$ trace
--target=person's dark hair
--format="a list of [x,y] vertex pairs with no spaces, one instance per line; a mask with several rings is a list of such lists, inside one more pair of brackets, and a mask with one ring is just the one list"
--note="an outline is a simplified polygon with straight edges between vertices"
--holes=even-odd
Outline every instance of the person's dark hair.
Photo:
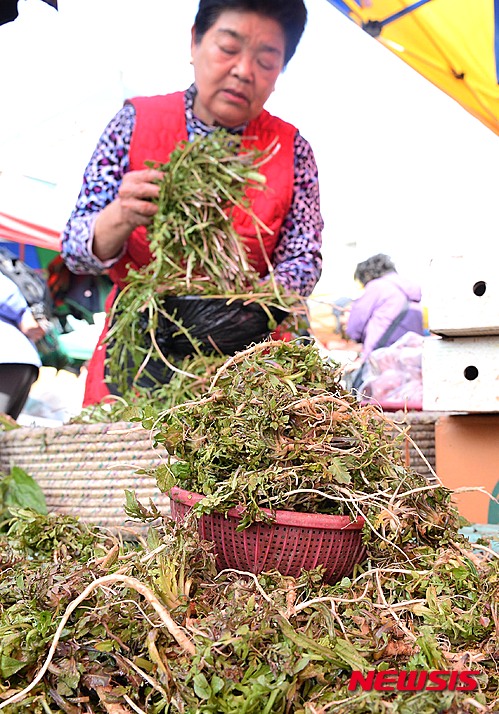
[[374,279],[381,277],[387,273],[392,272],[396,272],[395,266],[389,255],[379,253],[363,261],[358,263],[354,275],[354,279],[358,280],[364,285]]
[[272,18],[280,24],[284,32],[286,39],[284,65],[285,67],[295,52],[304,30],[307,19],[307,11],[303,0],[200,0],[194,23],[195,31],[195,40],[198,44],[204,35],[214,24],[222,12],[230,10],[253,12]]

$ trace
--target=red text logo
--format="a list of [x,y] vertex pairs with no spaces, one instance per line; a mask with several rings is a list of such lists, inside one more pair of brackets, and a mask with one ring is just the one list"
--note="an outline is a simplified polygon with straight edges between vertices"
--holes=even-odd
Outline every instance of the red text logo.
[[472,691],[477,689],[478,685],[474,677],[479,675],[480,671],[465,670],[461,671],[439,670],[428,671],[420,670],[399,670],[391,669],[379,672],[371,671],[365,675],[359,671],[352,672],[348,688],[351,692],[358,687],[365,691],[380,691],[384,692],[395,691],[419,691],[423,690],[432,691]]

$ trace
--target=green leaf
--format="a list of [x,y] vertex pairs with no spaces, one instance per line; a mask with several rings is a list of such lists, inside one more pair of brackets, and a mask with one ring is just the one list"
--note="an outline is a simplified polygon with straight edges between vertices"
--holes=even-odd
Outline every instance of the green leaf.
[[[187,462],[177,461],[171,464],[170,467],[171,473],[175,479],[175,480],[182,481],[186,479],[190,476],[190,466]],[[166,481],[166,472],[160,486],[160,481],[158,478],[158,486],[162,491]],[[168,490],[175,484],[170,481],[170,485],[164,490]]]
[[211,680],[211,689],[213,693],[213,694],[217,694],[218,692],[222,691],[225,685],[225,684],[224,680],[216,675],[213,675],[213,676]]
[[297,674],[306,668],[310,663],[310,658],[307,656],[302,656],[301,658],[296,664],[293,669],[293,674]]
[[208,700],[212,694],[212,690],[204,674],[198,673],[193,677],[194,690],[196,694],[199,698]]
[[154,475],[159,490],[165,493],[171,489],[176,483],[176,479],[174,474],[171,468],[164,464],[162,464],[156,468],[153,475]]
[[114,641],[110,640],[103,640],[103,641],[96,643],[94,646],[95,649],[101,652],[111,652],[115,650],[116,648],[116,644]]
[[0,673],[3,679],[7,679],[14,674],[23,668],[27,663],[10,657],[8,655],[2,654],[0,657]]
[[14,466],[10,474],[3,479],[2,484],[2,498],[5,506],[13,506],[17,508],[28,508],[33,510],[42,515],[47,515],[48,511],[45,498],[42,490],[36,481],[22,469]]
[[365,672],[368,671],[370,665],[367,661],[352,644],[345,640],[338,638],[334,645],[335,654],[346,664],[353,670]]
[[328,466],[328,471],[333,477],[335,482],[342,484],[351,484],[351,478],[350,474],[344,465],[342,459],[338,458],[333,458]]

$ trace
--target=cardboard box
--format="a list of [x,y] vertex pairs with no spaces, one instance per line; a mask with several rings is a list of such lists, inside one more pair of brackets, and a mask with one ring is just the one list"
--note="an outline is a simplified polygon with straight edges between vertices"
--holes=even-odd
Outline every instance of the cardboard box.
[[499,368],[497,356],[499,355],[499,336],[480,337],[446,338],[428,338],[424,340],[422,358],[423,409],[430,411],[459,412],[499,412]]
[[472,523],[485,524],[499,524],[499,504],[487,494],[499,500],[499,416],[490,414],[481,415],[447,415],[439,417],[435,425],[435,456],[436,472],[445,486],[453,490],[463,488],[476,489],[481,487],[485,491],[471,490],[455,494],[453,498],[461,515]]
[[428,310],[428,326],[431,332],[446,336],[466,336],[499,335],[499,274],[497,268],[497,262],[488,255],[483,257],[458,255],[433,259],[430,264],[428,274],[428,285],[425,300]]

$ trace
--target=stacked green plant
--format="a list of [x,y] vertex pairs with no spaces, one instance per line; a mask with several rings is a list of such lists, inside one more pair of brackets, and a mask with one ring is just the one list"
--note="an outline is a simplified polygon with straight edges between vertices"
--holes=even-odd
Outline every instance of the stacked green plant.
[[[128,414],[168,447],[173,459],[155,473],[163,490],[174,484],[206,494],[197,511],[226,510],[235,504],[244,506],[241,528],[262,517],[262,507],[365,516],[366,561],[357,565],[351,577],[325,586],[320,567],[295,579],[272,572],[257,576],[232,570],[217,574],[211,545],[200,540],[194,520],[179,526],[127,493],[126,514],[151,524],[146,537],[138,530],[134,541],[80,523],[74,518],[47,515],[44,500],[24,472],[14,472],[0,483],[2,529],[0,537],[0,710],[13,714],[328,714],[495,714],[499,706],[499,556],[483,541],[472,546],[458,531],[461,524],[447,488],[430,483],[404,465],[400,444],[408,436],[373,406],[363,407],[340,387],[338,366],[325,362],[311,345],[264,342],[199,372],[198,392],[190,402],[181,382],[176,384],[178,402],[167,409],[155,398],[145,410],[136,406]],[[476,692],[444,691],[348,691],[351,671],[462,669],[478,671]],[[144,302],[134,300],[147,283],[138,272],[123,295],[122,325],[130,306],[153,317],[159,313],[154,290]],[[136,358],[140,369],[151,348]]]
[[[443,544],[419,546],[407,561],[394,546],[381,555],[372,538],[367,544],[368,560],[349,578],[329,587],[322,583],[320,570],[304,573],[299,579],[286,578],[274,572],[257,576],[232,570],[216,575],[211,545],[200,541],[195,527],[157,520],[158,513],[138,504],[129,493],[127,511],[152,522],[147,535],[132,543],[68,517],[43,515],[24,508],[12,511],[8,533],[0,535],[0,704],[7,714],[175,714],[325,714],[333,711],[346,714],[495,714],[499,702],[498,647],[499,558],[485,545],[472,546],[445,525],[441,530]],[[466,669],[477,671],[477,691],[364,692],[347,690],[351,671]]]
[[175,361],[175,369],[168,383],[164,385],[157,385],[153,390],[149,390],[136,387],[132,390],[128,389],[122,397],[114,396],[97,404],[86,407],[75,417],[71,421],[75,423],[103,423],[123,421],[140,421],[144,412],[153,404],[155,412],[177,404],[195,399],[206,390],[207,386],[218,369],[226,360],[226,356],[197,354]]
[[[247,250],[232,225],[231,214],[236,207],[250,216],[265,255],[262,236],[269,230],[251,210],[247,191],[265,190],[265,177],[258,169],[271,158],[279,148],[275,142],[262,151],[248,148],[241,137],[220,129],[206,136],[198,136],[191,142],[182,142],[172,153],[168,163],[154,166],[164,173],[159,185],[158,209],[147,232],[152,260],[144,267],[129,270],[126,285],[119,294],[112,311],[112,325],[108,334],[108,362],[110,379],[122,394],[136,402],[141,389],[137,386],[151,359],[160,360],[181,379],[186,397],[199,392],[193,385],[215,362],[221,365],[223,358],[214,346],[211,354],[207,354],[180,319],[165,306],[164,298],[168,296],[198,296],[256,303],[267,313],[269,331],[276,325],[270,309],[276,306],[290,312],[300,301],[297,295],[283,295],[274,279],[272,266],[268,260],[269,277],[263,282],[249,260]],[[157,329],[160,319],[165,319],[174,324],[192,343],[192,356],[183,361],[163,352]],[[155,401],[171,403],[171,392],[158,384],[153,387]],[[151,397],[151,388],[142,392],[147,399]]]
[[435,488],[416,472],[405,467],[401,448],[405,435],[374,406],[359,407],[357,400],[341,386],[339,366],[324,360],[315,345],[267,341],[239,353],[224,364],[215,375],[205,395],[150,416],[142,423],[152,429],[156,441],[166,445],[172,459],[155,471],[160,489],[167,491],[174,485],[206,496],[195,508],[197,512],[225,511],[237,505],[244,509],[241,527],[263,518],[262,508],[340,514],[363,515],[374,531],[381,525],[385,534],[383,542],[391,539],[392,525],[399,538],[404,532],[408,514],[404,509],[415,509],[420,519],[418,532],[424,541],[439,541],[443,525],[456,524],[457,512],[448,507],[451,491],[442,487]]
[[[82,524],[75,519],[36,512],[37,498],[22,473],[4,483],[4,531],[0,536],[0,709],[9,714],[175,714],[328,714],[495,714],[499,703],[499,556],[483,541],[472,546],[458,531],[460,523],[446,488],[430,484],[404,466],[393,434],[395,425],[371,407],[362,407],[340,389],[336,367],[323,362],[311,346],[268,342],[231,357],[211,378],[211,388],[194,402],[157,414],[152,405],[142,423],[182,457],[183,483],[202,490],[204,478],[195,457],[197,444],[210,492],[219,500],[207,507],[225,508],[230,503],[246,503],[248,516],[258,517],[262,503],[365,515],[366,560],[356,566],[351,577],[332,585],[323,584],[321,567],[293,579],[274,572],[257,575],[231,570],[216,574],[212,545],[200,540],[194,519],[179,526],[127,493],[126,514],[151,524],[146,537],[137,530],[134,542]],[[475,671],[476,691],[348,691],[352,671],[417,670],[464,670]],[[214,464],[220,465],[222,490],[214,482]],[[276,486],[258,474],[275,472]],[[29,496],[31,509],[22,504],[23,492]],[[234,483],[226,476],[232,468]]]

